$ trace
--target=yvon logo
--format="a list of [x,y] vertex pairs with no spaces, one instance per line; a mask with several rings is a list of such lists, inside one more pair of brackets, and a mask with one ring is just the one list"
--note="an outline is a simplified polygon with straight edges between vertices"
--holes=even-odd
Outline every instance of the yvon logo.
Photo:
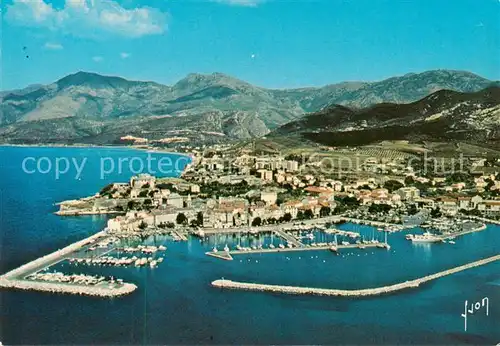
[[485,312],[487,317],[489,314],[489,298],[485,296],[482,300],[471,304],[469,309],[467,299],[464,303],[464,313],[460,315],[464,318],[464,330],[467,331],[467,319],[468,313],[472,315],[479,310],[483,308],[485,308]]

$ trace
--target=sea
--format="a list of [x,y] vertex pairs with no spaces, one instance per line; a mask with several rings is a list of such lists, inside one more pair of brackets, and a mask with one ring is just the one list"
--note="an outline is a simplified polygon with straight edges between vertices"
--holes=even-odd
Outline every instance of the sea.
[[[295,252],[236,256],[231,262],[204,255],[214,247],[221,249],[226,245],[277,242],[269,235],[255,240],[240,235],[214,236],[207,239],[191,238],[186,242],[175,242],[167,237],[148,238],[145,243],[168,246],[159,268],[82,268],[60,263],[58,270],[76,273],[100,273],[117,277],[136,284],[139,289],[127,296],[111,299],[4,290],[0,290],[0,342],[5,345],[48,344],[121,344],[348,344],[371,345],[406,344],[461,345],[495,345],[500,342],[500,261],[451,275],[425,284],[421,287],[379,297],[355,298],[282,295],[260,292],[228,291],[211,287],[211,281],[222,278],[246,282],[346,289],[376,287],[410,280],[500,253],[500,226],[488,225],[486,230],[457,238],[455,243],[415,245],[405,239],[405,234],[423,231],[418,229],[388,235],[391,249],[345,249],[338,256],[328,251]],[[106,224],[108,216],[59,217],[53,214],[57,209],[56,202],[92,195],[111,182],[126,182],[152,154],[156,160],[167,157],[181,168],[188,162],[184,156],[120,148],[6,147],[0,149],[0,274],[102,230]],[[367,239],[382,237],[374,228],[346,223],[338,228],[360,232]],[[489,311],[482,307],[467,317],[467,331],[464,330],[464,306],[480,302],[488,297]],[[121,158],[124,167],[110,169],[111,162],[118,163]],[[177,176],[179,171],[161,173],[166,176]],[[126,164],[125,158],[135,161],[133,166]],[[63,173],[66,161],[69,169]]]

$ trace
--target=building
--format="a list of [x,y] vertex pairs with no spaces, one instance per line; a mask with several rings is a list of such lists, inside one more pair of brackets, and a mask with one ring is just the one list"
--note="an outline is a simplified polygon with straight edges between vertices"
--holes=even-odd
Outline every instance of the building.
[[167,198],[167,205],[173,206],[177,208],[183,208],[184,206],[184,198],[180,195],[176,193],[171,193]]
[[138,189],[146,187],[153,189],[155,188],[156,178],[148,174],[139,174],[139,175],[132,177],[130,181],[130,186],[134,189]]
[[395,191],[395,194],[398,194],[401,198],[402,201],[413,201],[417,198],[420,197],[420,190],[415,187],[403,187]]
[[261,191],[260,196],[260,200],[265,202],[268,205],[272,205],[276,203],[277,199],[277,192],[275,191]]

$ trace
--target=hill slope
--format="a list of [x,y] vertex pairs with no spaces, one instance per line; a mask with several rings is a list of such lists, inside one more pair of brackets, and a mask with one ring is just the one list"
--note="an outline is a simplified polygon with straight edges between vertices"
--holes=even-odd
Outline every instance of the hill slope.
[[463,93],[447,90],[440,90],[416,102],[405,104],[382,103],[358,110],[336,105],[316,113],[310,114],[301,119],[287,124],[274,131],[270,136],[301,136],[314,142],[332,146],[357,145],[363,145],[386,140],[435,141],[461,141],[486,144],[496,147],[500,146],[500,87],[492,86],[481,91],[472,93]]

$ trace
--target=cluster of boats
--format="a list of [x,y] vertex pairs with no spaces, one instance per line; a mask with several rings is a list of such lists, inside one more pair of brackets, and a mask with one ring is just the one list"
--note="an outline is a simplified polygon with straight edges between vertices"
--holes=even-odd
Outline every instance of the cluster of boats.
[[[262,244],[258,245],[254,245],[249,247],[245,247],[238,244],[237,244],[235,248],[235,250],[240,251],[248,251],[265,249],[265,245]],[[278,249],[292,248],[295,246],[294,245],[290,243],[288,243],[285,245],[281,243],[276,246],[273,244],[269,244],[268,248],[271,249],[280,248]],[[226,244],[224,248],[223,249],[224,252],[230,252],[231,250],[227,244]],[[211,251],[215,253],[219,252],[219,251],[216,246]]]
[[163,261],[162,257],[155,259],[152,257],[145,257],[139,258],[135,256],[129,258],[125,257],[118,258],[110,256],[103,256],[98,258],[73,258],[69,259],[70,263],[78,265],[78,264],[98,266],[113,266],[117,267],[122,266],[129,266],[133,265],[137,267],[144,266],[148,265],[153,268]]
[[38,272],[40,273],[35,273],[28,276],[27,279],[31,280],[52,282],[67,283],[71,283],[85,285],[96,285],[102,282],[105,282],[113,284],[116,283],[121,284],[124,282],[120,279],[115,280],[112,276],[110,280],[107,280],[102,276],[94,276],[81,274],[77,274],[67,275],[60,272],[51,272],[53,273],[45,272]]
[[130,253],[141,252],[145,254],[153,254],[157,252],[158,251],[165,251],[167,248],[165,246],[161,245],[157,247],[158,246],[149,246],[139,245],[136,247],[126,247],[121,250],[126,253]]

